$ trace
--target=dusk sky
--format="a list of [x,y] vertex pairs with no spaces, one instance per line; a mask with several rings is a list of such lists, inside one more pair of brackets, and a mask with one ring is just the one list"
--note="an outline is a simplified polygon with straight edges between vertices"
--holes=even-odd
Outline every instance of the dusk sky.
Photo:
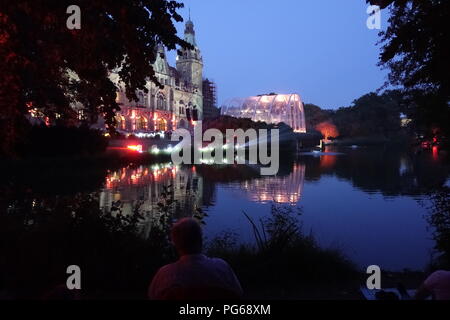
[[[215,80],[218,86],[219,105],[233,97],[243,97],[272,92],[281,93],[297,93],[301,95],[304,102],[316,104],[324,108],[336,108],[350,105],[353,100],[380,87],[385,80],[386,72],[381,70],[377,65],[379,49],[376,45],[378,38],[378,30],[370,30],[366,27],[367,13],[367,6],[364,0],[339,1],[335,0],[317,0],[313,1],[285,0],[276,1],[262,0],[247,0],[243,1],[227,0],[184,0],[185,8],[179,11],[187,20],[189,7],[195,27],[198,44],[202,52],[205,67],[204,76]],[[382,10],[382,28],[386,26],[388,11]],[[177,26],[182,36],[184,28],[184,23]],[[171,64],[174,65],[174,53],[171,53]]]

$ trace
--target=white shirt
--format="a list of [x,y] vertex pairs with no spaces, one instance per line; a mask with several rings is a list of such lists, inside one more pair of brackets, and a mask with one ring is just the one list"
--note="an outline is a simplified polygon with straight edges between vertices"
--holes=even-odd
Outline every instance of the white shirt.
[[243,293],[241,286],[235,274],[230,266],[224,260],[216,258],[209,258],[202,254],[195,255],[186,255],[181,257],[177,262],[164,266],[157,272],[152,281],[148,291],[148,295],[150,299],[161,299],[168,290],[179,288],[216,288],[228,290],[240,297]]

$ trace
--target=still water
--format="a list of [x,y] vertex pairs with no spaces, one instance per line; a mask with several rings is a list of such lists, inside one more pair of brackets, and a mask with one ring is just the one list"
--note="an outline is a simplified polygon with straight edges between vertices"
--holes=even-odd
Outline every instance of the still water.
[[[124,213],[131,213],[137,203],[149,216],[155,210],[165,186],[173,187],[175,203],[173,210],[174,217],[189,216],[200,208],[204,215],[206,237],[210,239],[225,231],[234,232],[239,241],[250,242],[254,240],[251,226],[244,215],[243,210],[256,221],[269,215],[272,204],[296,206],[301,210],[300,220],[304,234],[313,234],[319,245],[340,250],[361,268],[374,264],[393,271],[405,269],[418,270],[423,269],[435,253],[432,237],[433,228],[427,222],[429,193],[448,183],[450,171],[447,156],[437,150],[416,154],[410,151],[402,151],[380,147],[327,149],[328,155],[305,154],[284,162],[277,177],[260,177],[258,168],[239,166],[214,167],[210,166],[195,166],[175,167],[170,164],[163,164],[143,166],[130,166],[114,171],[109,171],[100,190],[100,206],[106,210],[115,202],[120,200]],[[154,226],[150,216],[141,228],[144,234]]]

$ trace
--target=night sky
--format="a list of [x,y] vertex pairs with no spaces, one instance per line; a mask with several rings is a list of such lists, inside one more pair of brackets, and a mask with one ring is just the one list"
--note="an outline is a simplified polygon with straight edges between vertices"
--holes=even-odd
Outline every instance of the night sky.
[[[185,8],[179,11],[187,20],[189,7],[197,36],[197,42],[202,52],[205,66],[204,75],[216,81],[218,85],[219,104],[223,104],[226,100],[236,97],[243,97],[272,92],[281,93],[299,93],[305,103],[313,103],[325,108],[337,108],[350,105],[353,100],[368,92],[378,89],[384,83],[386,72],[377,67],[379,49],[376,45],[378,38],[378,30],[370,30],[366,27],[367,13],[367,6],[364,0],[349,0],[345,1],[329,0],[282,0],[278,1],[260,0],[184,0]],[[382,28],[386,27],[388,11],[384,10],[382,14]],[[180,35],[183,35],[184,24],[178,24]],[[170,53],[171,63],[174,66],[174,53]]]

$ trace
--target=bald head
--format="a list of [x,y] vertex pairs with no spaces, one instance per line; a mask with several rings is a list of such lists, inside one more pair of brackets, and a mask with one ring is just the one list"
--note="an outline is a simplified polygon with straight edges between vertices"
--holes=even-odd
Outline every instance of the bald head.
[[172,241],[174,245],[180,256],[184,255],[195,254],[200,254],[202,250],[202,230],[200,225],[195,219],[191,218],[183,218],[175,223],[172,227],[171,231],[171,235]]

